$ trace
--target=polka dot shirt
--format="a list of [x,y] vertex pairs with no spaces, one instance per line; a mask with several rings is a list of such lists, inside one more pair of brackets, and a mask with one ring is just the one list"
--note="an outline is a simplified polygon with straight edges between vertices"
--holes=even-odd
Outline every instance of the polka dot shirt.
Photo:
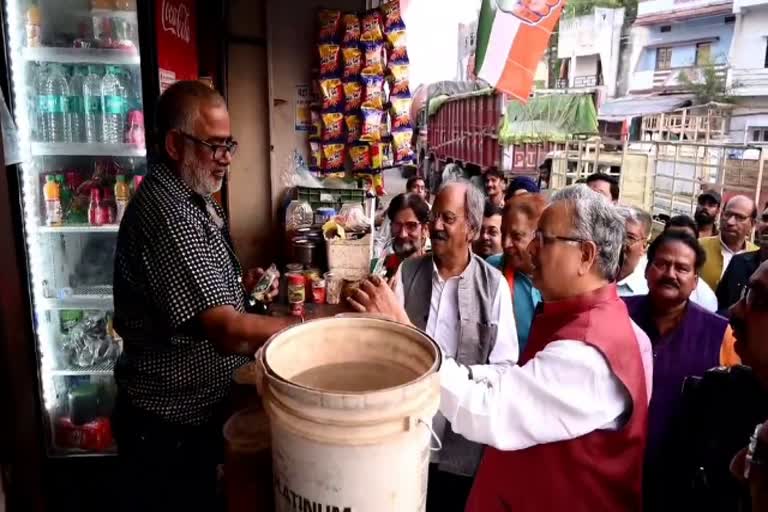
[[202,425],[212,419],[220,410],[228,395],[233,370],[248,362],[247,357],[220,355],[193,320],[203,311],[217,306],[231,305],[243,313],[245,300],[241,268],[234,253],[223,210],[214,200],[197,195],[175,174],[163,164],[155,164],[125,211],[118,236],[114,275],[115,327],[124,340],[124,349],[116,366],[115,375],[119,391],[134,406],[173,424]]

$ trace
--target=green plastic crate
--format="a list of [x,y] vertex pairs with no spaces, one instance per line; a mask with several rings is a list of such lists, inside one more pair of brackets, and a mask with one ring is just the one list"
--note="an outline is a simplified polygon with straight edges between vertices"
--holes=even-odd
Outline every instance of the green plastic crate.
[[293,199],[305,201],[309,203],[313,210],[315,210],[320,207],[329,207],[333,208],[338,212],[343,203],[355,203],[364,204],[365,198],[365,191],[361,189],[316,188],[306,187],[294,187]]

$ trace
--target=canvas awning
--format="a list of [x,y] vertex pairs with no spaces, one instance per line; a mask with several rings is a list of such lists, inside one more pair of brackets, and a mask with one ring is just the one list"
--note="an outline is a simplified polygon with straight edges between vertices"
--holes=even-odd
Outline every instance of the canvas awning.
[[600,108],[598,115],[598,120],[613,122],[621,122],[629,118],[662,113],[671,111],[691,104],[695,96],[686,94],[682,95],[658,96],[659,95],[650,96],[630,96],[606,101]]

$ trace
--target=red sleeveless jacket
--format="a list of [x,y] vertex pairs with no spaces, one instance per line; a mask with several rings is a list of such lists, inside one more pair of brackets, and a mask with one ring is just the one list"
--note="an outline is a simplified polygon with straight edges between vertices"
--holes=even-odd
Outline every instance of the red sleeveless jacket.
[[587,343],[599,350],[607,360],[611,369],[628,390],[633,404],[631,415],[623,427],[616,431],[595,431],[572,440],[544,444],[517,451],[501,451],[490,447],[486,449],[466,508],[467,512],[546,512],[550,511],[587,512],[641,511],[642,507],[642,469],[647,430],[648,405],[642,360],[626,307],[617,294],[615,285],[609,285],[594,292],[575,298],[543,304],[543,309],[534,319],[529,341],[520,363],[524,364],[555,340],[577,340]]

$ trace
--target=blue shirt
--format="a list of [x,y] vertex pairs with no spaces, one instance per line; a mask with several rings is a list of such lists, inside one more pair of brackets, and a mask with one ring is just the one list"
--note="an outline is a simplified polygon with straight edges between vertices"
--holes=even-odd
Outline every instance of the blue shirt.
[[[522,272],[515,272],[513,296],[513,308],[517,330],[519,348],[521,355],[527,343],[536,307],[542,300],[540,292],[534,287],[531,278]],[[485,259],[487,263],[503,272],[504,268],[504,260],[503,255],[492,255]]]

